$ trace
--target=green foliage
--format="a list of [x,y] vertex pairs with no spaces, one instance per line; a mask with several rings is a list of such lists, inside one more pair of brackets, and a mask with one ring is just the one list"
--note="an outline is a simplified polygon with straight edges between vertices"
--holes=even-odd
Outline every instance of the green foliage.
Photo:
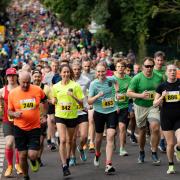
[[8,6],[11,1],[12,0],[0,0],[0,12],[5,12],[6,10],[7,5]]
[[152,44],[171,45],[180,44],[180,26],[179,28],[180,20],[180,0],[136,0],[138,1],[132,0],[41,0],[48,8],[56,14],[58,14],[58,17],[65,23],[72,27],[79,28],[83,28],[90,24],[92,20],[100,25],[104,25],[105,29],[98,30],[97,34],[95,35],[97,39],[101,40],[105,45],[110,44],[113,48],[117,49],[127,49],[131,48],[138,52],[139,57],[146,55],[147,45]]

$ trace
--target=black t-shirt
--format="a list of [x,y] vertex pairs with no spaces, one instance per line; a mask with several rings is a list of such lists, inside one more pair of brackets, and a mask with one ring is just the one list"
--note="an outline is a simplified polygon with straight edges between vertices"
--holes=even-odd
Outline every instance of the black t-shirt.
[[161,93],[165,90],[167,91],[167,95],[165,97],[162,105],[162,109],[160,110],[173,111],[173,113],[175,109],[175,111],[178,110],[179,112],[180,108],[180,79],[177,79],[177,81],[173,83],[170,83],[166,81],[159,85],[156,91],[159,94],[163,94]]

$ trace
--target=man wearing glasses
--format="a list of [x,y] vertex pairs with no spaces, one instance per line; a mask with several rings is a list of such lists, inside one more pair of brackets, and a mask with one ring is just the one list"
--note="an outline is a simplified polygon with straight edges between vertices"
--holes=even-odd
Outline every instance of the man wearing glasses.
[[153,106],[153,102],[155,91],[158,85],[163,81],[162,77],[153,72],[154,62],[153,58],[147,57],[145,57],[143,63],[142,72],[141,72],[132,79],[128,89],[127,94],[129,97],[134,98],[134,108],[135,112],[136,122],[139,132],[139,143],[140,151],[138,159],[138,163],[144,163],[145,153],[144,148],[146,140],[146,122],[148,121],[150,125],[151,135],[151,142],[152,160],[154,165],[160,165],[160,161],[158,157],[157,152],[159,140],[160,127],[159,122],[160,124],[160,118],[159,109],[154,107]]

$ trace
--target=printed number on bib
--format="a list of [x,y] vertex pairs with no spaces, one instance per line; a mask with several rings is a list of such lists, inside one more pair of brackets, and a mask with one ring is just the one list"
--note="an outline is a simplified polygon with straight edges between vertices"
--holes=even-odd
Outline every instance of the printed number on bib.
[[148,100],[154,100],[155,92],[153,91],[148,91],[149,95]]
[[77,108],[79,110],[83,110],[84,109],[83,105],[79,105],[78,103]]
[[36,108],[36,102],[35,98],[31,99],[20,100],[20,109],[23,110],[32,110]]
[[113,98],[106,98],[102,100],[102,106],[103,108],[107,108],[114,107],[114,102]]
[[179,91],[169,91],[167,95],[165,96],[166,102],[178,102],[180,100],[180,96]]
[[124,102],[126,99],[126,95],[124,94],[119,94],[118,97],[119,95],[119,100],[117,101],[121,102]]
[[60,110],[63,111],[72,111],[72,104],[70,103],[60,103]]

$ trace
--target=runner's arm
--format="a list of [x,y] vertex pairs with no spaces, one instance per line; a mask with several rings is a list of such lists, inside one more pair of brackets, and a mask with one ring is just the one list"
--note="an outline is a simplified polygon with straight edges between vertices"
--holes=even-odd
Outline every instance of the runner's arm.
[[162,95],[156,92],[155,97],[153,102],[153,106],[157,107],[157,106],[161,105],[163,101],[166,94],[166,91],[164,91],[163,90]]

